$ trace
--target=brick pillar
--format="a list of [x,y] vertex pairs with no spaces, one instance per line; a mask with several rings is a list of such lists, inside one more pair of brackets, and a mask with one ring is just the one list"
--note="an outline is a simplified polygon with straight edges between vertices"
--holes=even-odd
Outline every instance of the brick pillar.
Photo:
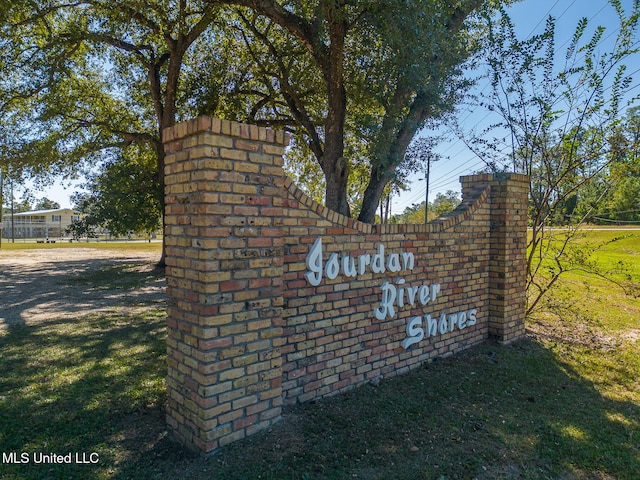
[[491,183],[491,237],[489,279],[489,335],[502,344],[508,344],[522,337],[525,332],[526,268],[527,223],[529,182],[528,177],[518,174],[494,174]]
[[165,232],[167,275],[168,410],[167,415],[169,430],[175,438],[194,450],[209,453],[226,444],[252,434],[270,425],[279,418],[281,411],[281,380],[283,239],[278,227],[283,212],[274,198],[283,195],[282,157],[287,140],[283,132],[204,117],[167,128],[163,133],[166,154],[165,179]]

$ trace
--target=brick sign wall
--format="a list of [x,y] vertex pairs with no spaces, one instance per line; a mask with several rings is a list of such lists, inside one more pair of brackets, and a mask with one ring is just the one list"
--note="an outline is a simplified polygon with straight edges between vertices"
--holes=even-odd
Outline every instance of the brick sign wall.
[[491,338],[505,345],[524,334],[525,252],[528,178],[515,174],[462,176],[463,203],[451,215],[425,225],[372,226],[344,217],[312,201],[284,175],[282,155],[288,139],[281,132],[204,117],[165,130],[166,170],[166,231],[168,295],[168,425],[174,436],[190,447],[206,453],[265,428],[278,419],[283,405],[320,398],[384,377],[404,373],[433,358],[447,356]]

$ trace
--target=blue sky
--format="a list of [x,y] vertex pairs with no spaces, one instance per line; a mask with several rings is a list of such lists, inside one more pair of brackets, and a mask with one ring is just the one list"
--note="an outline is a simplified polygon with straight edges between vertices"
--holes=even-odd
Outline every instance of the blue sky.
[[[619,30],[619,23],[615,11],[607,0],[524,0],[509,8],[508,12],[515,26],[518,37],[522,40],[543,32],[547,18],[552,15],[556,20],[556,50],[561,59],[580,19],[586,17],[590,23],[586,33],[593,32],[598,25],[606,27],[604,38],[610,45]],[[476,173],[486,165],[475,155],[450,131],[444,129],[440,131],[448,140],[441,143],[436,150],[444,159],[431,164],[428,200],[432,201],[439,192],[443,193],[449,190],[460,192],[459,176]],[[425,190],[424,173],[419,173],[411,177],[412,183],[409,190],[392,200],[392,214],[402,213],[406,207],[423,202],[425,198]],[[478,109],[471,111],[463,108],[457,115],[458,120],[466,131],[479,131],[491,123],[491,117],[486,110]],[[633,93],[628,97],[640,95],[640,86],[638,82],[640,75],[640,54],[626,60],[629,74],[635,72]],[[622,5],[626,13],[631,11],[633,0],[622,0]],[[488,81],[479,81],[476,89],[488,91]]]
[[[521,39],[543,31],[547,17],[551,14],[556,20],[556,44],[561,52],[574,31],[580,17],[587,17],[592,29],[597,25],[605,26],[607,30],[605,37],[618,29],[617,19],[613,9],[606,0],[524,0],[516,4],[508,10]],[[431,167],[429,200],[433,200],[437,193],[449,190],[460,191],[458,176],[471,174],[483,168],[484,163],[465,147],[464,143],[457,138],[450,132],[444,131],[447,140],[439,145],[438,152],[445,158],[441,161],[433,163]],[[392,199],[392,214],[402,213],[407,206],[425,201],[425,189],[424,174],[420,173],[412,176],[409,190]],[[60,203],[62,207],[70,207],[71,203],[69,198],[78,188],[80,182],[70,183],[59,182],[43,191],[32,191],[37,198],[44,196]],[[476,110],[471,112],[467,109],[459,112],[458,117],[463,126],[469,130],[477,129],[479,125],[486,124],[490,121],[486,111]],[[629,73],[635,72],[633,85],[635,85],[636,95],[640,94],[640,87],[638,83],[640,63],[640,53],[635,58],[628,61]],[[622,4],[626,11],[630,11],[633,0],[622,0]],[[482,89],[486,82],[480,82],[477,88]]]

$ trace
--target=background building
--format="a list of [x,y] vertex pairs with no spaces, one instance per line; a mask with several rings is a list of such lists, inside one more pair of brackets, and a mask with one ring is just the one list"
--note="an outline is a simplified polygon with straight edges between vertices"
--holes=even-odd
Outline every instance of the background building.
[[[17,213],[13,215],[13,229],[15,238],[56,238],[64,236],[66,228],[74,221],[80,219],[80,214],[71,209],[65,208],[60,209],[40,210]],[[12,220],[11,215],[4,215],[3,222],[2,236],[9,239],[12,235]]]

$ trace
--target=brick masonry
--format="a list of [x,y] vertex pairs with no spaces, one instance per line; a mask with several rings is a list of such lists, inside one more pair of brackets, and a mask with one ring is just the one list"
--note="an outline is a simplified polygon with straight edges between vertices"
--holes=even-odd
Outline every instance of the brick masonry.
[[[452,214],[425,225],[370,225],[342,216],[311,200],[284,173],[282,156],[289,139],[280,131],[205,117],[200,117],[165,130],[165,231],[168,289],[168,427],[175,437],[194,450],[207,453],[264,429],[280,418],[282,406],[324,397],[382,378],[404,373],[434,358],[447,356],[491,338],[504,345],[516,340],[524,334],[525,262],[528,177],[516,174],[462,176],[463,203]],[[322,243],[322,279],[313,286],[307,258],[319,238]],[[419,330],[425,337],[407,346],[406,341],[418,339]],[[385,259],[373,268],[376,255]]]

